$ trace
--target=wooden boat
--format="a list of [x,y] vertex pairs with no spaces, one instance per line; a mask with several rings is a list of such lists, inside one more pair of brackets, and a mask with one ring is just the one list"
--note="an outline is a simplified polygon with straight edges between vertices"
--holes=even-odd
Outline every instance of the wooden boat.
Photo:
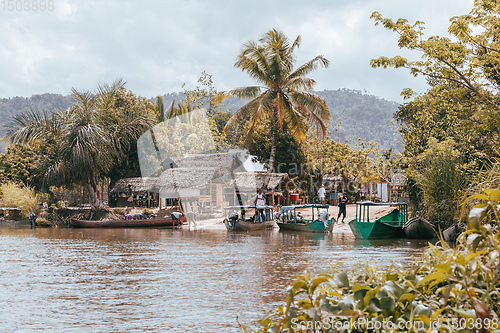
[[183,216],[180,221],[175,219],[175,221],[170,218],[157,218],[151,219],[125,220],[81,220],[72,218],[71,226],[75,228],[140,228],[163,227],[176,227],[182,225],[182,222],[187,219]]
[[[307,232],[331,232],[335,223],[335,218],[328,219],[328,205],[312,204],[305,204],[303,205],[282,206],[280,210],[279,215],[276,220],[278,225],[281,230],[287,230]],[[303,218],[301,210],[304,209],[311,209],[312,213],[310,218]]]
[[[356,203],[356,218],[348,223],[355,237],[359,239],[382,239],[404,237],[403,225],[408,221],[407,214],[407,204],[402,202],[392,203],[375,203],[371,201],[363,201]],[[370,219],[369,210],[370,206],[382,206],[397,207],[387,214],[377,219],[373,220]]]
[[459,235],[466,230],[466,225],[465,225],[461,223],[456,223],[443,231],[442,233],[443,237],[444,240],[448,242],[455,242]]
[[231,206],[229,207],[225,207],[225,216],[224,223],[227,230],[232,232],[241,231],[248,231],[274,228],[275,224],[273,216],[273,206]]
[[421,217],[415,217],[407,222],[403,227],[403,230],[407,238],[416,239],[427,239],[436,238],[437,234],[434,227],[430,222],[425,219]]

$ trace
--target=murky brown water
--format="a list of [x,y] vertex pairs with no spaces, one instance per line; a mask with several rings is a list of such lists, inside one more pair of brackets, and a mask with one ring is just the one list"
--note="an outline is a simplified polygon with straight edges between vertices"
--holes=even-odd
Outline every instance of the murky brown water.
[[341,260],[347,266],[360,260],[373,259],[377,265],[390,265],[390,258],[403,263],[420,254],[427,242],[403,240],[369,242],[355,240],[349,233],[335,233],[331,235],[286,233],[276,230],[232,235],[223,230],[200,230],[196,231],[163,229],[15,229],[0,228],[0,328],[6,332],[129,332],[133,331],[204,332],[240,332],[236,318],[243,324],[252,324],[284,301],[284,292],[290,277],[306,270],[318,273]]

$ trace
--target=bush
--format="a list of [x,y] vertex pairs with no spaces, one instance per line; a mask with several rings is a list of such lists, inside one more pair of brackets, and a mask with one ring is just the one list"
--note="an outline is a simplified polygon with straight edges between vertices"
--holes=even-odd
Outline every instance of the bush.
[[30,212],[34,212],[37,213],[39,209],[39,200],[32,188],[12,182],[6,182],[0,186],[0,205],[4,207],[17,208],[21,208],[21,217],[28,217]]
[[[444,332],[500,332],[500,323],[498,315],[500,311],[500,241],[496,227],[490,223],[498,223],[500,208],[500,190],[487,190],[468,198],[476,203],[469,213],[468,230],[460,236],[456,248],[451,248],[442,241],[440,246],[430,245],[414,268],[402,271],[391,266],[388,270],[381,270],[366,263],[360,264],[348,271],[337,272],[335,268],[317,276],[304,275],[297,278],[287,289],[286,303],[274,313],[258,322],[262,327],[258,332],[336,332],[341,331],[358,332],[395,331],[402,332],[431,330]],[[243,326],[245,333],[251,330]]]

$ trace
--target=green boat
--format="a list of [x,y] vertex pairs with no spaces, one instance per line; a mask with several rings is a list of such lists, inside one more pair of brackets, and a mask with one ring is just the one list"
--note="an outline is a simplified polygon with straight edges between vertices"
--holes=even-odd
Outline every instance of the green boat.
[[[276,220],[276,222],[281,230],[288,230],[306,232],[331,232],[335,223],[333,218],[329,219],[328,211],[329,205],[311,204],[302,205],[282,206]],[[305,210],[310,208],[312,211],[311,218],[303,218],[301,210]]]
[[[363,201],[356,203],[356,218],[348,223],[355,237],[359,239],[383,239],[405,237],[403,227],[408,220],[407,215],[407,204],[403,202],[391,203],[375,203],[371,201]],[[396,207],[391,212],[375,220],[370,220],[369,210],[371,206],[385,206]]]

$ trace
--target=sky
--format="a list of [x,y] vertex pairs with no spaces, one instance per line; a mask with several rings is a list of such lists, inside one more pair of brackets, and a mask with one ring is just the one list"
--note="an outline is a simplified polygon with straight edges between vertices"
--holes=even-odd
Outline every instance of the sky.
[[425,21],[427,35],[446,36],[450,17],[470,13],[474,0],[305,0],[255,0],[251,1],[201,0],[132,1],[120,0],[50,0],[44,11],[32,8],[36,1],[5,0],[0,3],[0,98],[23,97],[47,93],[69,94],[72,88],[83,90],[94,90],[99,84],[110,83],[119,78],[127,80],[127,88],[139,95],[147,98],[183,90],[182,85],[193,90],[201,73],[205,71],[212,76],[215,88],[222,90],[256,84],[248,75],[233,66],[244,42],[256,40],[272,28],[282,31],[292,41],[300,34],[302,42],[296,53],[298,66],[318,55],[324,55],[330,62],[328,69],[321,68],[309,75],[317,81],[315,90],[334,90],[342,88],[365,91],[370,94],[392,101],[401,102],[400,92],[407,87],[421,93],[426,90],[425,79],[412,77],[405,69],[374,69],[369,66],[370,59],[385,56],[403,55],[416,58],[420,55],[398,49],[396,34],[374,24],[370,18],[371,12],[378,11],[385,17]]

